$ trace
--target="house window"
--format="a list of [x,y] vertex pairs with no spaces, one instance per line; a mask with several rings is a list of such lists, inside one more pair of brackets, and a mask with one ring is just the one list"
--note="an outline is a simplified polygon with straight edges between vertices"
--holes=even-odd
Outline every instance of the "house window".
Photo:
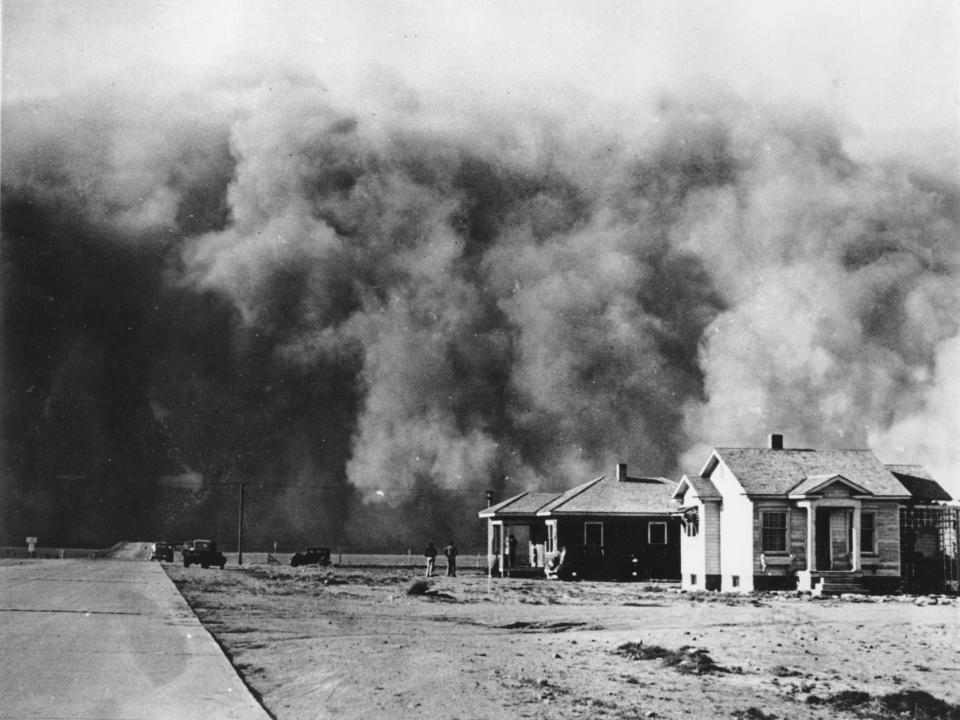
[[664,522],[650,522],[648,525],[648,544],[657,545],[667,544],[667,524]]
[[740,576],[736,575],[732,575],[734,576],[731,576],[731,586],[736,588],[740,586]]
[[761,514],[761,544],[763,552],[786,552],[787,548],[787,512],[765,512]]
[[690,584],[694,587],[697,583],[697,575],[695,574],[691,574],[690,577]]
[[588,522],[584,524],[584,541],[585,545],[603,547],[603,523],[599,522]]
[[686,512],[683,517],[685,528],[685,532],[688,537],[696,537],[699,533],[699,515],[698,510],[695,508]]
[[861,552],[872,554],[876,553],[876,512],[865,512],[861,514]]

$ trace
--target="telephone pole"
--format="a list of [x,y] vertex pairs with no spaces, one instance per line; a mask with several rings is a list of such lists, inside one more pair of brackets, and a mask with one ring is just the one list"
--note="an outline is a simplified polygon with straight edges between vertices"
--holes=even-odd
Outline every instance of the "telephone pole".
[[241,482],[239,484],[239,500],[238,523],[238,538],[237,542],[238,556],[238,566],[242,566],[243,562],[243,553],[242,549],[243,535],[244,505],[244,495],[245,483]]

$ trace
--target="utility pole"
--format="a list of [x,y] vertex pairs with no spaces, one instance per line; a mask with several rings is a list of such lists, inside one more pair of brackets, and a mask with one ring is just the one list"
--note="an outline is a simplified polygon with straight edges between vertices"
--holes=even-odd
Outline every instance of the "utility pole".
[[245,484],[241,481],[239,484],[239,500],[238,523],[238,538],[237,542],[238,556],[238,565],[242,567],[243,561],[243,553],[242,549],[243,535],[244,505],[244,492]]

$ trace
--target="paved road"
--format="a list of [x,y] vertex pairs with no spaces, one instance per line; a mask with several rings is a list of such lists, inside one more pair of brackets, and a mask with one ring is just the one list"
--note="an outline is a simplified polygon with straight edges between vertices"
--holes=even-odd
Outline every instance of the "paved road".
[[268,720],[268,715],[254,699],[208,632],[204,629],[158,563],[111,560],[40,560],[0,565],[0,718],[39,720],[146,720]]

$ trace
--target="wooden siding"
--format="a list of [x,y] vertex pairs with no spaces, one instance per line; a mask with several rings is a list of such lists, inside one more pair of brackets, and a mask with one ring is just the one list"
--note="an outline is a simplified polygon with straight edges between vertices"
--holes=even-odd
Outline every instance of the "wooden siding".
[[[640,558],[642,568],[653,578],[678,578],[681,572],[681,526],[678,518],[665,515],[646,517],[587,516],[559,517],[557,533],[558,547],[584,544],[586,523],[603,523],[603,544],[605,556],[612,559],[635,554]],[[648,527],[650,523],[667,523],[667,545],[648,543]]]
[[862,560],[866,559],[868,563],[863,566],[864,571],[871,574],[897,576],[901,575],[900,553],[899,503],[892,501],[870,501],[864,500],[861,507],[861,512],[872,512],[876,514],[877,556],[861,556]]
[[[682,587],[686,589],[704,589],[707,575],[719,575],[721,571],[721,556],[720,507],[718,502],[702,502],[693,495],[685,508],[697,508],[700,529],[695,537],[686,536],[685,528],[681,527],[681,565]],[[691,582],[691,575],[696,575],[696,583]]]
[[752,534],[754,552],[752,560],[752,573],[756,575],[783,575],[792,572],[792,564],[768,564],[766,572],[761,562],[762,548],[762,512],[786,512],[786,551],[774,554],[781,558],[805,554],[805,525],[801,530],[802,535],[796,536],[796,515],[800,515],[805,523],[805,513],[787,501],[772,500],[755,502],[753,507]]
[[[702,589],[705,576],[705,521],[704,504],[689,496],[693,494],[692,490],[688,496],[689,504],[685,504],[684,509],[696,509],[698,516],[698,534],[692,537],[687,535],[685,526],[681,524],[680,542],[681,548],[681,587],[685,589]],[[691,576],[696,576],[696,582],[691,582]]]
[[718,502],[704,503],[704,511],[701,523],[701,536],[706,546],[704,556],[705,570],[706,574],[720,574],[722,566],[721,559],[722,546],[721,541],[720,516],[720,506]]
[[789,552],[794,556],[790,567],[794,570],[807,570],[807,509],[794,507],[791,511],[789,519],[790,536],[788,542]]
[[[722,591],[751,591],[753,586],[753,553],[754,545],[752,528],[753,508],[751,501],[743,494],[743,488],[722,460],[717,465],[710,478],[723,497],[723,503],[720,510],[720,546],[722,554]],[[733,576],[739,577],[739,586],[733,587]]]

